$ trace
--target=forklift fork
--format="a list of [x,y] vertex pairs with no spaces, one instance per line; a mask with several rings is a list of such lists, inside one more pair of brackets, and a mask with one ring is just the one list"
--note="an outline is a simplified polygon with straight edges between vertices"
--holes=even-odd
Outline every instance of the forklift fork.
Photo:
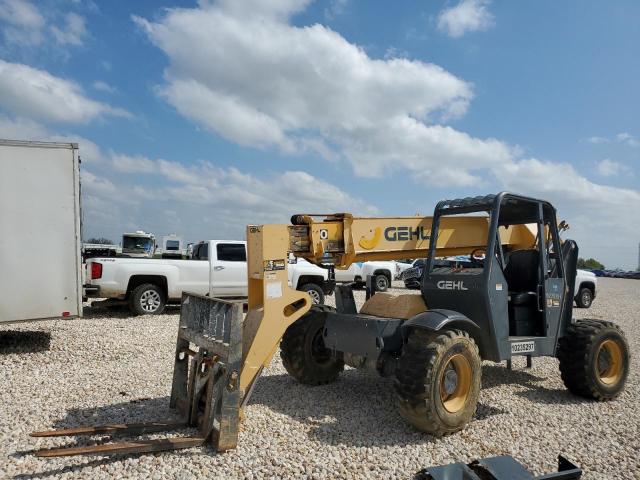
[[36,450],[35,455],[41,457],[51,457],[81,455],[107,455],[141,453],[188,448],[210,443],[217,452],[235,448],[238,438],[241,395],[239,378],[242,358],[242,336],[243,304],[197,295],[183,293],[176,347],[170,406],[178,412],[179,421],[165,421],[137,424],[116,424],[33,432],[32,437],[51,437],[89,435],[121,435],[134,436],[192,427],[198,428],[198,435],[129,441],[77,447],[73,446]]

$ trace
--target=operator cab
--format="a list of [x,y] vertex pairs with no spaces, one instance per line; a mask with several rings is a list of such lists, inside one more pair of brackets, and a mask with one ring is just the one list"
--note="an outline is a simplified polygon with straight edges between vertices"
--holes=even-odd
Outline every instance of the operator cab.
[[509,359],[513,350],[509,345],[517,340],[535,340],[535,346],[531,341],[527,343],[538,355],[556,348],[546,340],[555,340],[562,311],[572,307],[565,305],[568,280],[565,276],[566,266],[562,261],[563,257],[557,224],[555,209],[549,202],[507,193],[497,195],[442,201],[435,207],[429,257],[434,258],[436,240],[438,236],[455,234],[439,228],[441,217],[476,215],[486,216],[486,230],[475,234],[480,236],[471,254],[472,268],[437,267],[433,260],[429,260],[423,275],[422,292],[429,309],[445,309],[459,312],[475,322],[479,328],[478,343],[484,357],[495,361]]

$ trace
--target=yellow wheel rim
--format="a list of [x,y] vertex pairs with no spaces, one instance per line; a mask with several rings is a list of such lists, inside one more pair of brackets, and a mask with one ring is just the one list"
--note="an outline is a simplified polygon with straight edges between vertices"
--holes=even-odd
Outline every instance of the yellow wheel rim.
[[463,409],[470,395],[472,380],[472,371],[471,364],[463,354],[456,354],[450,358],[442,373],[440,381],[440,397],[444,408],[451,413],[456,413]]
[[606,385],[614,385],[620,380],[623,374],[623,354],[619,344],[613,340],[605,340],[599,347],[596,359],[596,370],[599,380]]

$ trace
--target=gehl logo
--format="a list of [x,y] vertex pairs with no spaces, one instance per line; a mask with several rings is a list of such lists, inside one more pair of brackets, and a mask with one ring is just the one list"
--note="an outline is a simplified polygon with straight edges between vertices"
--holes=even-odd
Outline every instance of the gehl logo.
[[[413,228],[406,226],[391,226],[385,228],[384,233],[385,240],[392,242],[399,241],[422,240],[429,240],[430,236],[425,233],[424,227],[420,226]],[[360,246],[365,249],[370,250],[376,247],[381,239],[382,235],[382,227],[376,227],[371,238],[362,237],[359,242]]]
[[437,289],[454,290],[469,290],[464,285],[463,281],[462,281],[441,280],[436,283]]

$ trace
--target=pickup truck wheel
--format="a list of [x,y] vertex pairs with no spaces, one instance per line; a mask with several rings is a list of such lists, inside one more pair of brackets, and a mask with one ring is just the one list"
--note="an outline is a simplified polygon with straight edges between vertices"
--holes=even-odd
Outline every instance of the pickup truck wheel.
[[591,290],[586,287],[582,287],[579,292],[575,299],[576,299],[576,303],[579,308],[588,308],[591,306],[593,299],[593,295]]
[[142,284],[135,288],[130,294],[129,303],[130,310],[136,315],[144,315],[161,314],[164,310],[166,302],[164,292],[157,285],[151,284]]
[[325,298],[324,292],[321,287],[315,284],[311,283],[307,283],[307,284],[300,286],[298,290],[308,293],[311,297],[314,304],[324,304]]
[[383,274],[380,274],[375,276],[374,281],[375,281],[376,291],[380,292],[384,292],[389,288],[390,284],[390,282],[387,276]]

